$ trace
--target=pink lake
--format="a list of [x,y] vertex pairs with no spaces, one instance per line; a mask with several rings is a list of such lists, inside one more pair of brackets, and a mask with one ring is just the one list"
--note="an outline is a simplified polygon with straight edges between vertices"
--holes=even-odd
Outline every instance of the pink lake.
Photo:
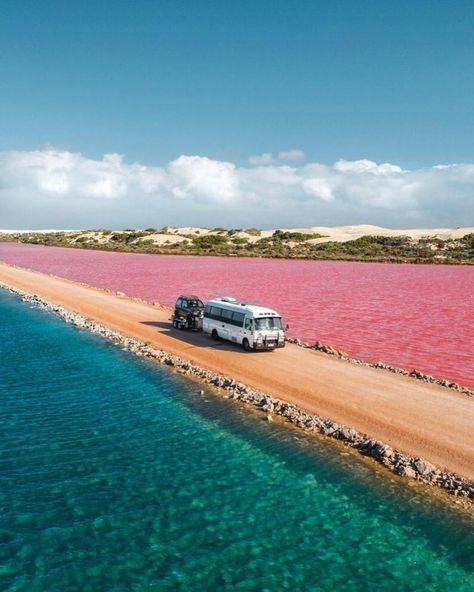
[[173,304],[177,295],[184,292],[196,293],[204,300],[215,296],[230,295],[247,302],[257,303],[277,309],[290,326],[289,334],[311,343],[318,340],[365,360],[380,361],[408,369],[415,368],[474,388],[474,267],[462,266],[408,265],[295,260],[128,254],[6,243],[0,243],[0,260],[5,262],[64,277],[169,305]]

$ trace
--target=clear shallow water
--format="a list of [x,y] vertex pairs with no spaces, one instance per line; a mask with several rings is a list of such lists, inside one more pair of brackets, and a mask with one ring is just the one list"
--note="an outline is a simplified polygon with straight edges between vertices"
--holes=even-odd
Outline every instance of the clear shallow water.
[[49,592],[197,590],[261,590],[394,591],[473,590],[474,548],[473,522],[442,503],[424,500],[417,491],[374,471],[372,466],[340,451],[344,449],[305,436],[286,426],[265,423],[256,413],[208,393],[199,397],[197,385],[67,325],[47,313],[41,312],[0,291],[0,398],[0,589]]
[[172,305],[180,292],[195,292],[204,299],[225,294],[276,308],[290,325],[289,334],[310,342],[321,341],[358,357],[373,361],[379,360],[407,369],[416,368],[424,372],[474,387],[474,267],[463,266],[407,265],[318,261],[127,254],[15,244],[0,243],[0,260],[84,282],[89,284]]

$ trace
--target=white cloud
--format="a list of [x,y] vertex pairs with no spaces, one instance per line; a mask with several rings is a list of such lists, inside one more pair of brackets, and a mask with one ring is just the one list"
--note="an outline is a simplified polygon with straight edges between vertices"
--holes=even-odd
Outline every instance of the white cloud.
[[277,163],[280,156],[266,155],[260,166],[238,167],[234,164],[201,156],[182,155],[164,167],[145,166],[138,163],[127,164],[119,154],[107,154],[101,159],[91,159],[76,153],[50,149],[28,152],[12,151],[0,153],[0,227],[115,227],[177,225],[284,227],[368,223],[395,227],[422,226],[456,226],[473,224],[474,198],[474,164],[436,165],[432,167],[410,171],[389,163],[378,164],[370,160],[338,161],[332,166],[315,163],[293,165]]
[[275,155],[269,152],[263,153],[259,155],[253,155],[248,158],[248,160],[251,165],[260,166],[289,162],[296,162],[305,160],[306,156],[303,150],[297,149],[290,149],[292,150],[282,151]]
[[291,150],[279,152],[277,157],[279,161],[286,162],[292,162],[301,161],[305,160],[306,156],[303,150],[297,149],[291,149]]
[[235,171],[235,164],[213,160],[204,157],[194,156],[181,156],[169,164],[168,169],[170,175],[171,191],[178,198],[195,198],[210,201],[224,202],[231,201],[237,197],[239,181]]
[[401,173],[405,172],[398,166],[387,163],[379,164],[372,161],[364,159],[355,161],[348,161],[341,159],[334,164],[334,169],[341,172],[368,173],[376,175],[389,175],[395,173]]
[[302,186],[307,193],[324,201],[332,201],[334,197],[330,184],[327,180],[319,178],[310,178],[303,181]]
[[264,154],[250,156],[248,160],[251,165],[267,165],[272,164],[275,162],[275,158],[272,153],[262,153]]

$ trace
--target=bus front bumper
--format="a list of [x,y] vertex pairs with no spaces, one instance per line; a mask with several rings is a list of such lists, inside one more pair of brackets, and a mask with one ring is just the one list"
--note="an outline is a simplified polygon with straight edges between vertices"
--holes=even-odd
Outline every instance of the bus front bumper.
[[285,341],[269,340],[265,340],[261,342],[255,342],[254,347],[255,350],[271,350],[285,347]]

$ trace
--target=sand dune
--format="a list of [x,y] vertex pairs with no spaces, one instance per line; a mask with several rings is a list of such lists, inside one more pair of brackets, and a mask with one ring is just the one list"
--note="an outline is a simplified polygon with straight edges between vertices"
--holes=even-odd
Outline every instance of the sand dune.
[[[305,228],[286,228],[281,230],[296,232],[300,232],[309,234],[313,233],[323,235],[324,238],[312,239],[311,242],[318,243],[330,241],[339,242],[344,242],[357,239],[366,236],[373,235],[390,237],[401,236],[409,237],[415,240],[428,237],[433,238],[439,238],[443,240],[454,239],[459,239],[466,235],[474,232],[474,227],[440,228],[392,229],[373,225],[351,225],[347,226],[330,227],[322,226],[316,226]],[[265,237],[273,234],[274,230],[263,230],[261,236]]]
[[[415,240],[423,238],[438,238],[444,240],[461,238],[467,234],[474,233],[474,227],[438,228],[394,229],[371,225],[352,225],[333,227],[317,226],[305,228],[283,228],[279,230],[294,232],[299,232],[307,234],[320,234],[322,238],[309,239],[309,243],[317,244],[330,241],[337,242],[346,242],[370,235],[387,236],[385,237],[405,236]],[[208,228],[196,227],[181,227],[173,228],[169,227],[169,234],[156,234],[146,237],[154,240],[155,244],[160,245],[184,241],[187,237],[198,236],[204,236],[210,234],[218,234],[219,232]],[[232,236],[236,237],[245,238],[250,242],[255,242],[262,238],[271,237],[276,229],[262,230],[259,236],[248,233],[243,229]]]
[[[350,225],[333,227],[323,226],[316,226],[304,228],[280,228],[280,230],[300,233],[322,235],[318,238],[308,239],[307,243],[314,244],[329,242],[345,242],[355,240],[364,236],[373,235],[392,237],[404,236],[416,240],[427,238],[447,240],[452,239],[459,239],[468,234],[474,233],[474,227],[435,228],[394,229],[371,225]],[[211,234],[220,234],[228,237],[226,231],[208,228],[187,226],[188,227],[167,227],[166,232],[162,229],[146,236],[146,240],[152,240],[156,246],[161,246],[181,243],[187,240],[191,241],[193,237],[205,236]],[[109,242],[109,236],[101,231],[71,230],[0,230],[0,234],[16,234],[21,233],[30,234],[35,233],[62,232],[75,235],[79,233],[81,237],[92,238],[101,244]],[[262,238],[271,237],[276,229],[261,230],[259,234],[241,229],[232,233],[232,238],[245,238],[251,243],[255,242]],[[116,234],[124,231],[116,230]]]

